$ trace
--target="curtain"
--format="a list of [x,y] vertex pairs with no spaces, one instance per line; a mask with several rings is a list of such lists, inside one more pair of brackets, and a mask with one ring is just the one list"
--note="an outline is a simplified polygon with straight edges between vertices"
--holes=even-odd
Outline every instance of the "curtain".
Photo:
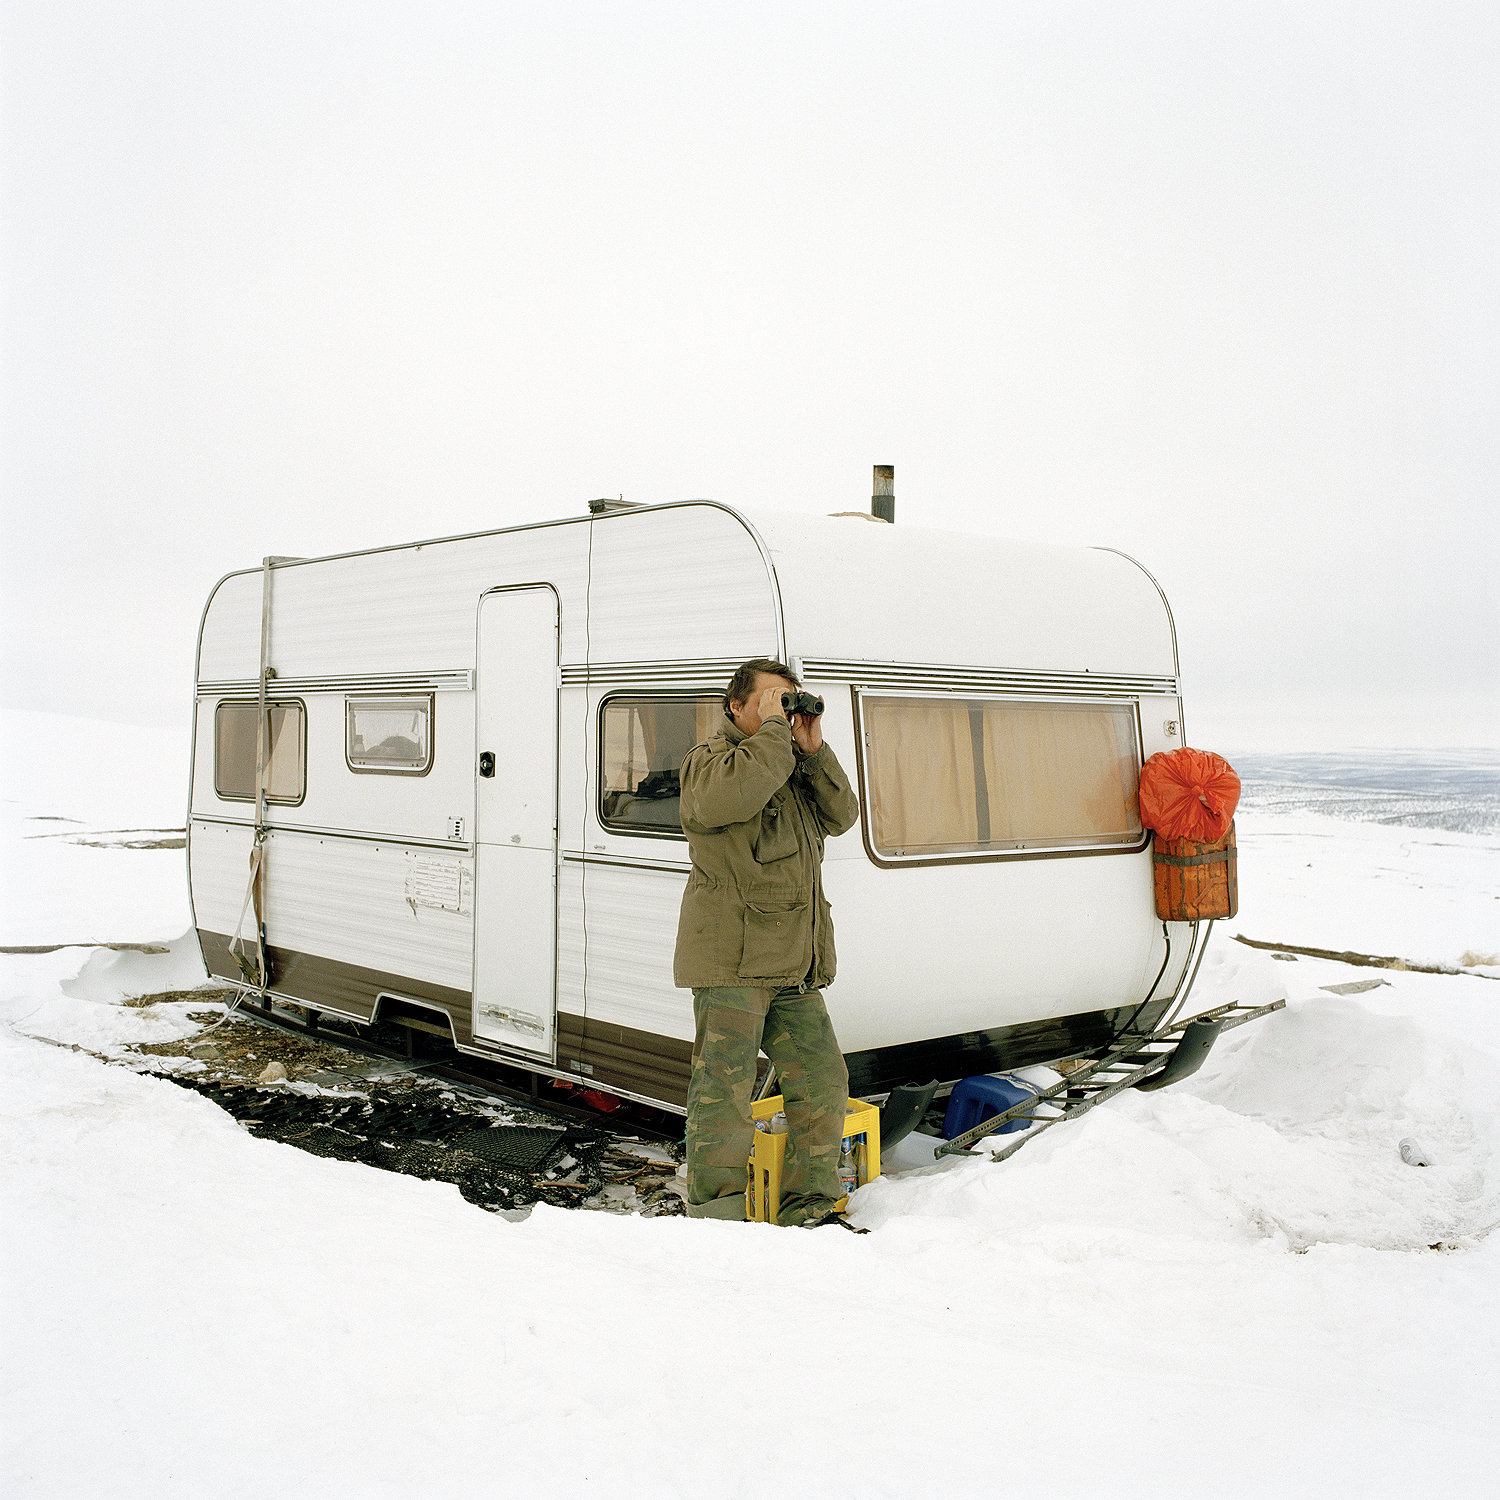
[[[218,707],[216,718],[215,753],[215,788],[221,796],[250,799],[255,797],[258,704],[251,702],[225,702]],[[302,707],[297,703],[269,703],[267,709],[269,736],[267,795],[271,801],[299,801],[303,790]]]
[[871,828],[876,848],[884,854],[948,853],[972,850],[1135,843],[1142,834],[1135,800],[1139,771],[1133,708],[1129,705],[1041,703],[945,698],[868,698],[864,701]]
[[1142,832],[1134,799],[1139,767],[1135,749],[1134,716],[1130,708],[1087,704],[989,705],[983,713],[986,770],[990,800],[991,840],[1001,844],[1134,843]]
[[978,806],[973,739],[965,706],[945,700],[876,698],[865,700],[865,720],[868,732],[867,770],[872,836],[877,850],[890,853],[972,846],[977,837]]

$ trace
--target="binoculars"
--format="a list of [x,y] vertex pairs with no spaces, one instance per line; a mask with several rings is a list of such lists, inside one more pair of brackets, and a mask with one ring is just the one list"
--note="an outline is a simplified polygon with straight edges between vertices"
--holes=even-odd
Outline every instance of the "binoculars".
[[820,697],[816,697],[804,691],[784,692],[781,696],[781,706],[786,715],[801,714],[811,717],[820,716],[824,711],[824,700]]

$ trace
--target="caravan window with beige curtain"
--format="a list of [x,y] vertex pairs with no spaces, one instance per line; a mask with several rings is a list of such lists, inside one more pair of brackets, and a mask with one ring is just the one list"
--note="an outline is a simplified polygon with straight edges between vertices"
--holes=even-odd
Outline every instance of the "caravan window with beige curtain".
[[867,824],[872,848],[880,857],[896,860],[1046,851],[1091,850],[1139,846],[1145,841],[1137,804],[1140,756],[1135,707],[1128,703],[1062,702],[861,694]]
[[635,833],[681,837],[679,769],[689,749],[712,734],[723,717],[722,695],[707,697],[616,697],[606,700],[601,709],[599,785],[599,817],[605,827]]
[[[258,701],[222,701],[216,709],[214,745],[214,781],[216,794],[222,799],[255,801],[256,781]],[[302,801],[305,790],[305,736],[303,703],[295,701],[267,702],[268,735],[267,801],[294,805]]]

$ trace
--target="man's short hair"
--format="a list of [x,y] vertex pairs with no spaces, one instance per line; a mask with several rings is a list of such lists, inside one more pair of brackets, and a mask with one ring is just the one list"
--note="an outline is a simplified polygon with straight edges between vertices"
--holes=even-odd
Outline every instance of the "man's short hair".
[[723,705],[726,715],[731,713],[731,702],[746,703],[754,689],[757,677],[761,674],[777,676],[787,679],[797,688],[801,687],[800,679],[784,663],[764,658],[749,660],[741,665],[732,676],[723,698]]

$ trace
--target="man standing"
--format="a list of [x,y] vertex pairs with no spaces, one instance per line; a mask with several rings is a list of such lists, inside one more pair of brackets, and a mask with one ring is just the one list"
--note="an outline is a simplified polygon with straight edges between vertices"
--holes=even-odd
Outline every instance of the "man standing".
[[687,1108],[688,1214],[743,1220],[746,1172],[753,1132],[751,1106],[758,1052],[763,1049],[776,1071],[789,1127],[777,1222],[805,1226],[828,1219],[841,1192],[837,1171],[847,1100],[848,1074],[820,992],[836,973],[832,921],[820,880],[824,840],[848,830],[858,818],[858,802],[831,749],[823,743],[819,717],[784,713],[780,696],[800,687],[790,670],[780,662],[757,658],[737,669],[724,696],[726,716],[717,733],[688,752],[681,769],[681,818],[693,865],[683,898],[674,967],[676,985],[693,989],[696,1035]]

